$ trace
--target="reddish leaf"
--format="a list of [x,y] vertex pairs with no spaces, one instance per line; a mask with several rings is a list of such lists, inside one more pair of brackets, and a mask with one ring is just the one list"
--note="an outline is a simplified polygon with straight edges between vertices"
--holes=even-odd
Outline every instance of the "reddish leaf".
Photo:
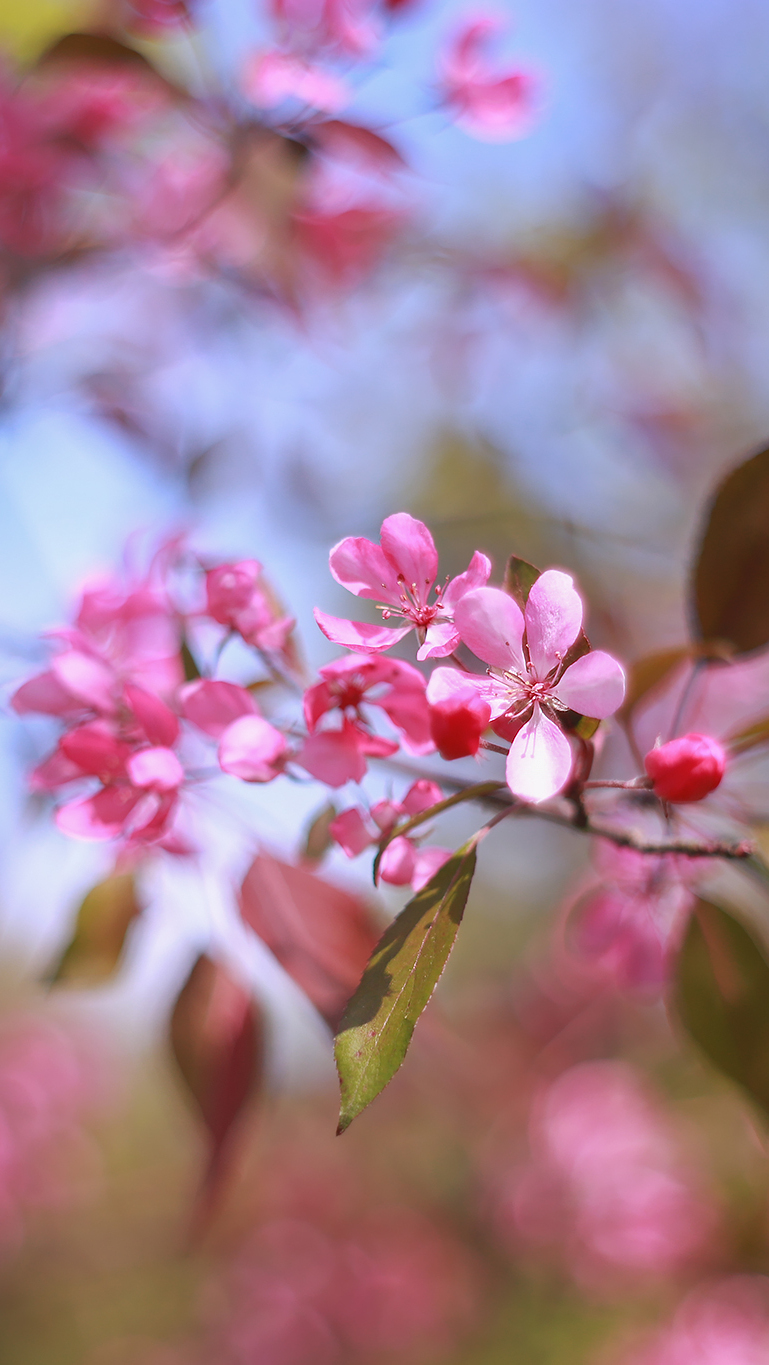
[[241,888],[240,902],[243,919],[258,935],[331,1026],[335,1026],[347,1001],[355,989],[379,936],[379,931],[365,902],[303,868],[287,864],[265,853],[260,853],[252,863]]
[[709,509],[708,519],[695,565],[693,613],[698,635],[704,641],[724,642],[740,654],[769,644],[769,449],[764,449],[730,473],[718,489]]
[[341,120],[329,120],[318,124],[312,130],[314,138],[327,150],[333,154],[344,154],[350,150],[362,153],[372,161],[392,167],[405,165],[402,155],[391,142],[368,128]]
[[211,1148],[194,1222],[198,1232],[208,1218],[225,1173],[233,1130],[249,1098],[256,1092],[262,1071],[263,1037],[260,1013],[249,991],[233,978],[222,965],[202,953],[196,961],[177,999],[170,1020],[170,1040],[175,1059],[209,1133]]

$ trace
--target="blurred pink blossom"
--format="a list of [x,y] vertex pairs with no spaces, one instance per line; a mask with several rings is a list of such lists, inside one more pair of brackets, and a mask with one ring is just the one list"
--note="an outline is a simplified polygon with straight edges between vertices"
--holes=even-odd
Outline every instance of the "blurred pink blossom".
[[444,100],[455,115],[458,126],[476,138],[497,142],[508,141],[523,137],[531,131],[537,112],[538,81],[532,72],[518,68],[496,71],[487,59],[486,50],[489,40],[505,28],[504,22],[494,17],[480,16],[466,21],[455,35],[443,56],[440,73]]
[[764,1365],[769,1358],[769,1278],[757,1275],[742,1275],[698,1286],[683,1302],[669,1326],[663,1328],[644,1345],[620,1354],[617,1365]]

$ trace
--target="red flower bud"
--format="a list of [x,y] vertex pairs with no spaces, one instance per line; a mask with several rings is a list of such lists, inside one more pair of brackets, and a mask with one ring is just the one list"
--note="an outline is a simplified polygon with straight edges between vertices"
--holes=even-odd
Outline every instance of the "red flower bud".
[[451,760],[467,756],[474,756],[478,751],[482,733],[488,726],[491,712],[488,704],[476,693],[468,689],[467,693],[446,698],[430,706],[430,726],[432,739],[443,759]]
[[672,803],[687,803],[701,800],[719,785],[724,774],[727,756],[721,744],[710,736],[691,733],[651,750],[645,757],[646,773],[652,778],[655,793],[662,799]]

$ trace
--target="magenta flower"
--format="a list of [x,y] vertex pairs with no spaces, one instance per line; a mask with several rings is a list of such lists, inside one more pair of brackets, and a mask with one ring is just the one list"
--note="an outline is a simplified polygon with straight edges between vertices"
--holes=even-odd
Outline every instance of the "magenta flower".
[[315,619],[326,637],[345,648],[378,652],[389,648],[416,628],[421,643],[416,657],[420,660],[449,656],[461,641],[453,622],[456,606],[465,594],[486,584],[492,565],[485,555],[476,551],[466,572],[441,586],[435,587],[438,570],[438,555],[432,536],[425,524],[406,513],[399,513],[386,518],[381,527],[381,544],[376,544],[363,537],[348,537],[337,544],[330,553],[329,561],[332,577],[355,595],[378,601],[384,619],[401,618],[406,624],[391,629],[331,616],[315,608]]
[[[367,814],[355,806],[341,812],[329,826],[330,835],[350,858],[354,858],[391,831],[400,820],[424,811],[443,799],[443,793],[436,783],[426,779],[418,779],[409,789],[401,801],[383,800],[376,803]],[[437,846],[420,846],[414,837],[398,836],[385,848],[378,873],[382,881],[396,885],[411,885],[415,892],[419,892],[453,853],[450,849]]]
[[513,793],[526,801],[540,802],[558,793],[567,783],[572,767],[572,748],[557,719],[567,709],[599,720],[610,715],[623,703],[625,683],[621,664],[602,651],[592,651],[564,669],[564,662],[582,627],[583,605],[570,576],[554,569],[542,573],[531,589],[524,616],[514,599],[499,589],[483,587],[462,595],[454,617],[463,642],[490,666],[485,679],[446,668],[435,669],[426,693],[431,706],[457,694],[466,695],[468,685],[473,685],[490,707],[492,721],[503,716],[521,724],[507,757],[506,778]]
[[[399,731],[402,747],[412,754],[426,754],[435,748],[430,736],[429,712],[425,696],[425,678],[407,662],[356,654],[339,659],[321,668],[321,682],[307,689],[304,699],[304,714],[310,734],[296,760],[311,775],[333,787],[341,786],[349,780],[360,781],[366,772],[366,755],[387,756],[397,751],[399,744],[373,732],[368,715],[368,706],[379,707]],[[324,718],[338,712],[342,722],[340,728],[319,728]]]
[[531,130],[536,114],[537,79],[533,74],[523,69],[496,70],[490,65],[485,51],[488,39],[497,34],[504,26],[497,18],[482,16],[465,22],[456,34],[443,59],[441,74],[445,101],[455,111],[457,124],[467,133],[481,140],[503,142],[523,137]]

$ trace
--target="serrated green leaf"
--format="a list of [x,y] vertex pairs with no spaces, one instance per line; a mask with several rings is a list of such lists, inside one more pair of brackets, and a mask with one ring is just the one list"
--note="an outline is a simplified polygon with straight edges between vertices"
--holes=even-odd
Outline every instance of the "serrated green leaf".
[[540,570],[526,561],[514,555],[508,559],[503,580],[503,590],[514,598],[521,610],[525,610],[531,588],[541,574]]
[[79,909],[72,938],[56,967],[48,978],[51,984],[98,985],[111,977],[119,965],[127,933],[131,924],[141,913],[142,907],[137,895],[134,877],[131,873],[113,874],[96,885],[85,897]]
[[769,643],[769,452],[768,448],[761,451],[729,474],[717,491],[711,505],[694,568],[692,611],[696,632],[702,640],[725,644],[738,653],[751,651]]
[[470,786],[441,801],[424,811],[418,813],[402,824],[395,826],[381,842],[373,866],[373,875],[374,885],[377,885],[379,868],[384,851],[395,837],[407,835],[420,826],[446,810],[467,801],[479,800],[506,789],[506,783],[492,780]]
[[679,1017],[689,1033],[715,1067],[743,1088],[769,1118],[769,969],[764,950],[749,931],[726,911],[704,900],[698,900],[678,960],[673,1003]]
[[364,972],[359,987],[347,1005],[336,1037],[335,1054],[341,1085],[340,1134],[371,1103],[393,1077],[403,1061],[417,1021],[428,1002],[445,967],[462,918],[476,864],[476,845],[473,839],[454,854],[410,902],[382,936]]

